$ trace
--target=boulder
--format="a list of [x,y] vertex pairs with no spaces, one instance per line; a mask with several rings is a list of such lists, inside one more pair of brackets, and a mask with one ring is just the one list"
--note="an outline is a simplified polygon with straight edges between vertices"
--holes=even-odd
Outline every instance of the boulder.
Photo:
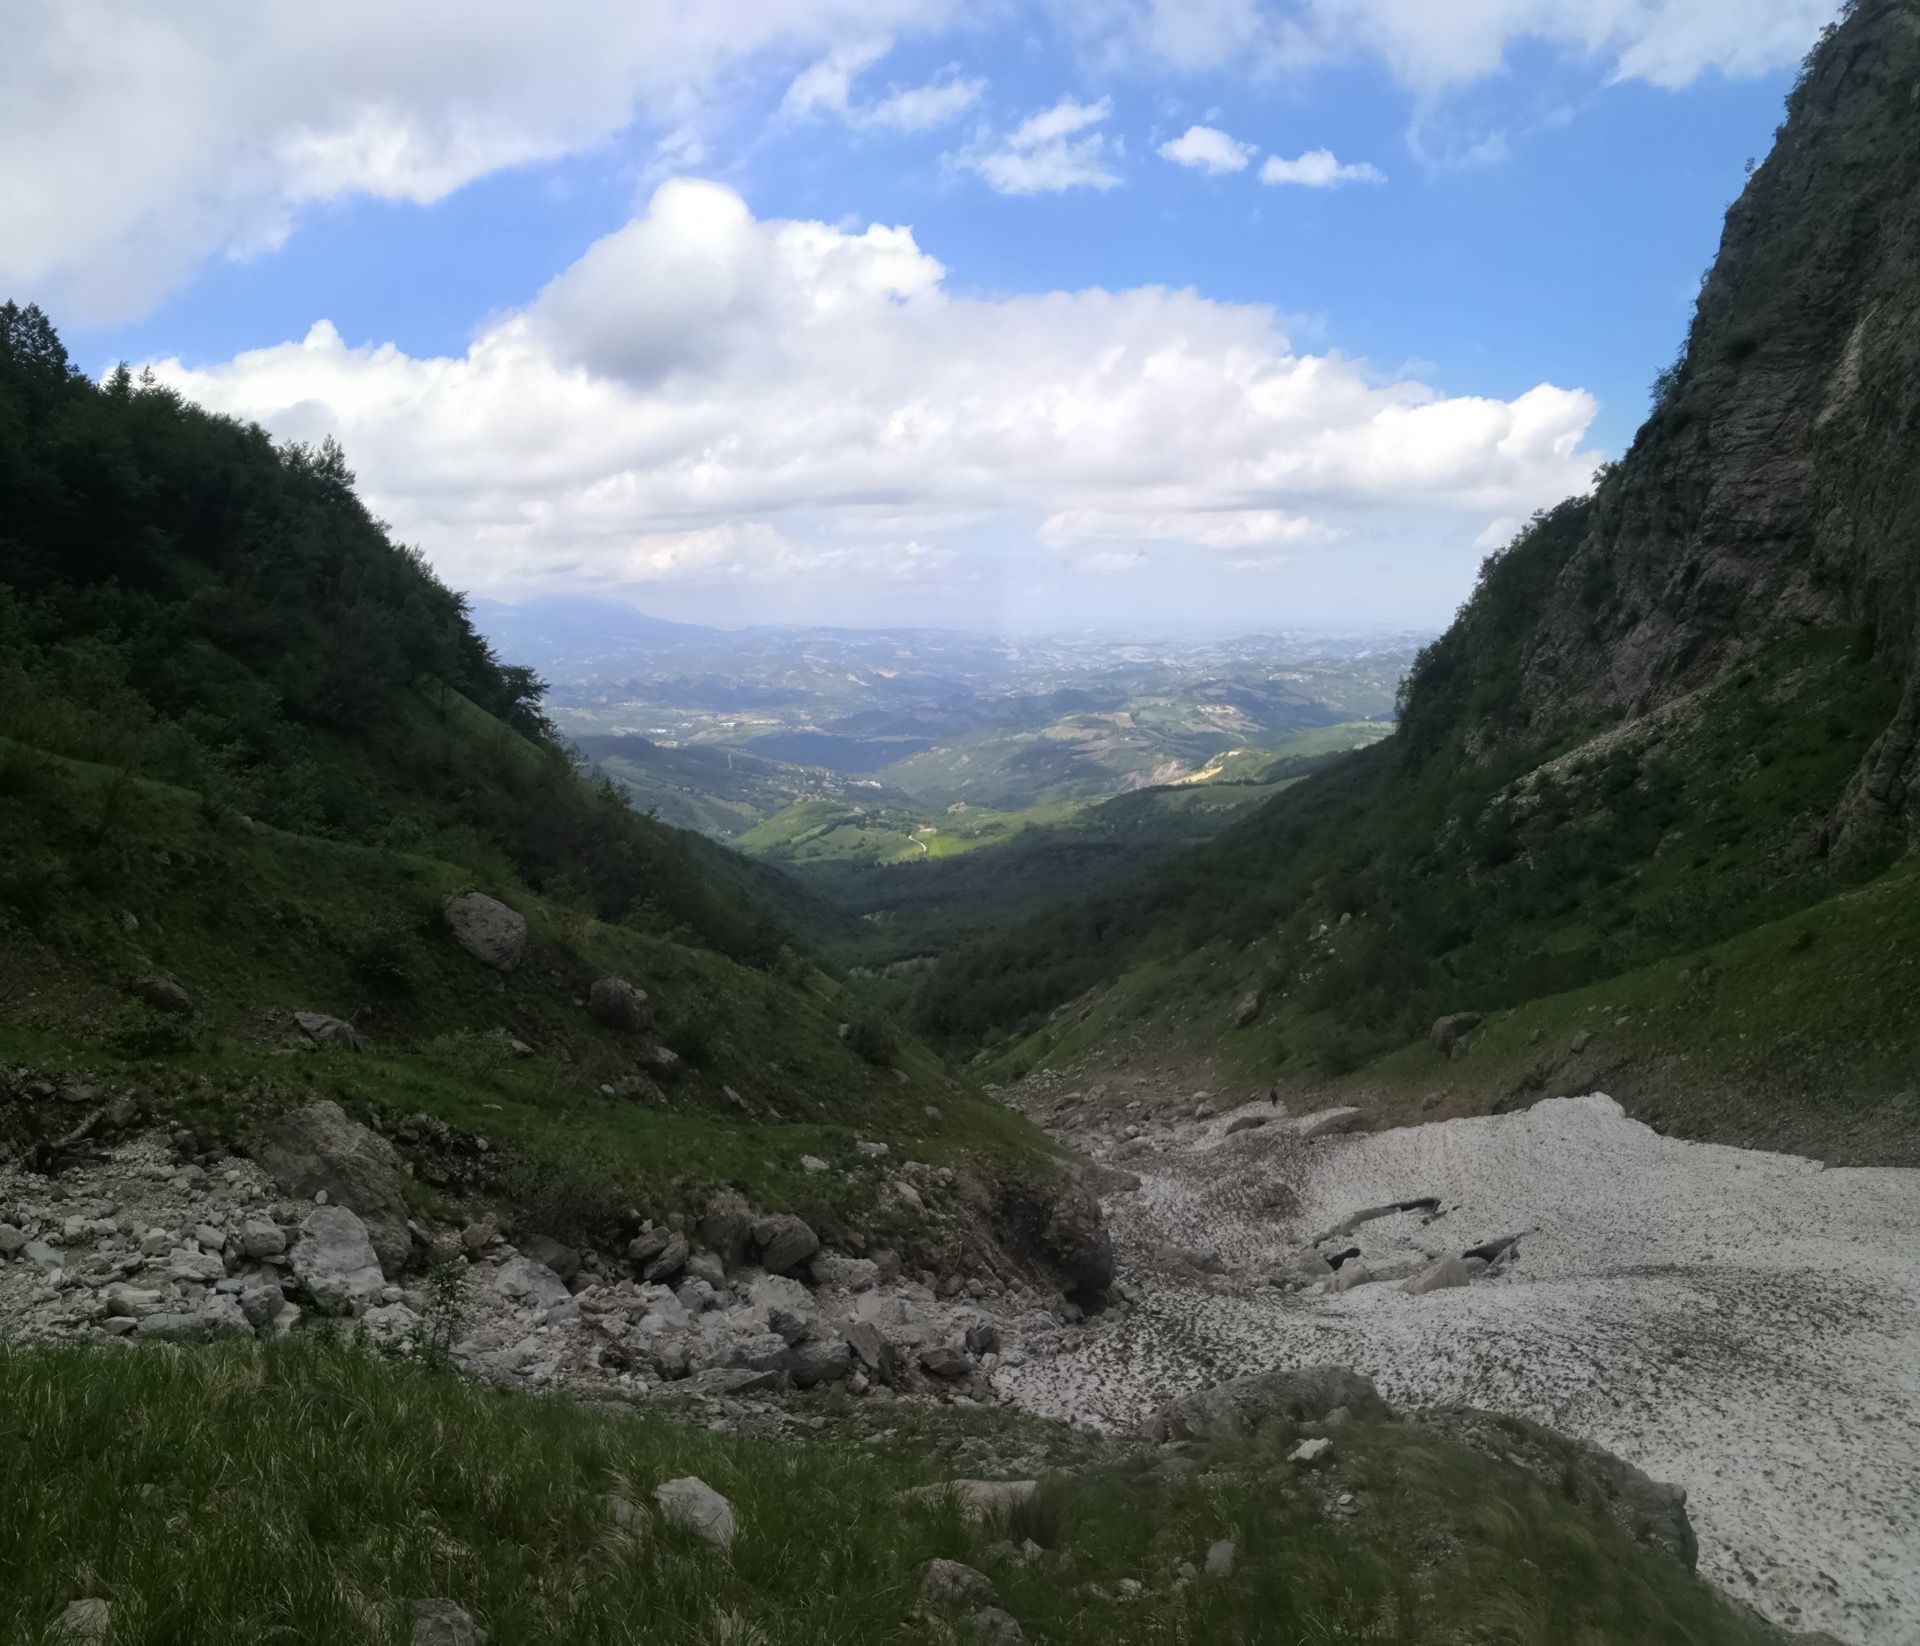
[[240,1230],[239,1243],[243,1257],[255,1261],[283,1255],[287,1247],[285,1231],[269,1219],[256,1217],[245,1220]]
[[647,994],[623,978],[607,977],[596,980],[590,987],[588,1001],[589,1013],[604,1026],[621,1033],[638,1033],[650,1028],[653,1021],[653,1011]]
[[973,1633],[982,1646],[1023,1646],[1026,1638],[1017,1620],[999,1607],[988,1606],[975,1611],[969,1620]]
[[170,976],[157,973],[138,977],[130,987],[130,994],[155,1010],[171,1015],[186,1017],[194,1015],[195,1007],[192,999],[178,982]]
[[412,1245],[399,1156],[388,1141],[347,1116],[336,1102],[324,1100],[287,1113],[251,1142],[253,1157],[286,1194],[309,1200],[324,1191],[329,1204],[352,1211],[363,1223],[384,1268],[397,1276],[411,1257]]
[[1333,1443],[1329,1437],[1315,1437],[1301,1440],[1288,1455],[1288,1460],[1305,1464],[1315,1463],[1331,1452]]
[[663,1517],[671,1524],[684,1528],[717,1547],[726,1548],[736,1534],[736,1521],[732,1507],[727,1500],[698,1478],[689,1476],[669,1481],[656,1488],[653,1498]]
[[919,1364],[931,1376],[946,1381],[957,1381],[968,1377],[974,1369],[973,1363],[964,1351],[948,1346],[934,1346],[920,1351]]
[[1231,1539],[1222,1539],[1210,1545],[1205,1556],[1205,1568],[1209,1575],[1223,1577],[1231,1575],[1237,1565],[1238,1555],[1237,1542]]
[[787,1372],[797,1388],[806,1389],[829,1383],[845,1382],[850,1374],[852,1365],[852,1350],[846,1341],[839,1339],[805,1341],[793,1349],[787,1363]]
[[479,1627],[465,1610],[446,1598],[432,1598],[413,1601],[412,1608],[411,1646],[487,1646],[488,1632]]
[[726,1272],[721,1260],[713,1253],[698,1253],[689,1257],[684,1271],[689,1279],[702,1281],[717,1294],[726,1287]]
[[737,1190],[727,1189],[716,1193],[709,1201],[696,1226],[696,1233],[701,1243],[718,1257],[724,1266],[730,1269],[739,1266],[746,1254],[752,1235],[754,1220],[750,1205]]
[[849,1345],[864,1367],[885,1383],[891,1385],[897,1377],[897,1363],[893,1345],[870,1321],[856,1320],[844,1327],[844,1334]]
[[819,1284],[858,1293],[872,1290],[879,1283],[879,1266],[871,1259],[850,1257],[835,1253],[822,1253],[815,1257],[812,1267],[814,1277]]
[[305,1011],[294,1011],[293,1016],[294,1022],[308,1042],[317,1048],[356,1051],[362,1050],[362,1040],[352,1025],[341,1019],[323,1014]]
[[527,945],[528,930],[526,920],[510,907],[480,892],[474,891],[449,897],[443,905],[443,915],[456,942],[477,960],[497,970],[509,971],[520,965]]
[[1264,1373],[1227,1382],[1176,1398],[1148,1419],[1144,1429],[1149,1439],[1163,1442],[1227,1437],[1250,1431],[1267,1419],[1283,1416],[1298,1422],[1318,1421],[1339,1407],[1380,1409],[1384,1404],[1371,1380],[1345,1367],[1322,1365]]
[[638,1058],[657,1078],[671,1080],[681,1074],[683,1061],[679,1055],[666,1045],[656,1042],[650,1042],[641,1048],[637,1054]]
[[1228,1123],[1224,1129],[1223,1136],[1231,1136],[1267,1126],[1273,1117],[1262,1114],[1246,1114],[1237,1117]]
[[1435,1048],[1443,1054],[1450,1054],[1461,1039],[1482,1024],[1483,1018],[1481,1014],[1472,1012],[1461,1012],[1441,1016],[1431,1026],[1429,1037]]
[[549,1268],[563,1283],[571,1280],[581,1272],[582,1260],[578,1251],[542,1234],[535,1233],[516,1237],[515,1243],[522,1255]]
[[1262,996],[1258,990],[1252,990],[1243,995],[1237,1004],[1233,1016],[1233,1023],[1236,1028],[1247,1028],[1259,1017],[1262,1007]]
[[494,1290],[503,1297],[530,1307],[543,1310],[569,1300],[571,1295],[557,1274],[546,1265],[523,1254],[510,1259],[499,1268],[493,1279]]
[[761,1264],[770,1274],[783,1275],[811,1259],[820,1249],[820,1241],[813,1231],[802,1219],[792,1214],[778,1214],[756,1220],[751,1227],[752,1244],[758,1252]]
[[1487,1267],[1484,1260],[1449,1255],[1435,1261],[1420,1273],[1407,1280],[1401,1290],[1412,1295],[1421,1295],[1440,1290],[1466,1286]]
[[922,1569],[920,1596],[922,1605],[936,1611],[968,1610],[990,1604],[998,1598],[994,1584],[985,1574],[972,1567],[951,1559],[935,1558],[926,1562]]
[[664,1245],[642,1265],[641,1278],[648,1283],[662,1283],[670,1280],[684,1269],[690,1254],[689,1243],[683,1234],[669,1231]]
[[1356,1287],[1372,1283],[1376,1277],[1364,1262],[1352,1261],[1342,1265],[1329,1282],[1329,1290],[1336,1293],[1343,1293]]
[[291,1254],[291,1266],[296,1281],[321,1313],[354,1316],[363,1313],[387,1283],[366,1226],[354,1212],[341,1204],[317,1206],[303,1222]]

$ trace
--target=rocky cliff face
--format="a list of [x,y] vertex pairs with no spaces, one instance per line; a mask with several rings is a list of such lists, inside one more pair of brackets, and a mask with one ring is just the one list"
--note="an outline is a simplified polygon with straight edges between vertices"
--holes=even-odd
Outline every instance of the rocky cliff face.
[[[1907,689],[1906,704],[1856,782],[1835,834],[1875,811],[1920,817],[1911,795],[1920,773],[1920,59],[1920,0],[1860,0],[1814,52],[1775,148],[1729,212],[1718,259],[1704,283],[1687,348],[1651,418],[1591,500],[1562,513],[1513,553],[1533,562],[1523,579],[1525,623],[1507,625],[1505,669],[1516,687],[1508,731],[1539,735],[1586,715],[1638,715],[1713,679],[1754,648],[1807,628],[1860,624]],[[1457,662],[1484,679],[1488,668],[1471,641]]]

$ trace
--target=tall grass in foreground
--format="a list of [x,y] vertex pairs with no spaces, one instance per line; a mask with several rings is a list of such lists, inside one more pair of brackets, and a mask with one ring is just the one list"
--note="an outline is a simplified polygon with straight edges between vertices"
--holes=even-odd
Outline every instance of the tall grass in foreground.
[[[1065,1642],[1490,1643],[1748,1642],[1763,1638],[1662,1557],[1641,1550],[1559,1490],[1393,1423],[1347,1425],[1338,1444],[1368,1509],[1351,1528],[1332,1530],[1317,1509],[1325,1481],[1295,1477],[1278,1463],[1286,1426],[1176,1472],[1149,1456],[1111,1459],[1050,1480],[1011,1530],[1047,1548],[1046,1561],[1021,1562],[1006,1551],[1007,1525],[967,1526],[951,1503],[901,1501],[903,1487],[943,1476],[932,1456],[959,1424],[989,1439],[1012,1423],[993,1414],[865,1407],[865,1422],[895,1431],[886,1445],[861,1444],[844,1401],[822,1435],[788,1443],[714,1433],[666,1420],[493,1391],[321,1339],[208,1350],[0,1349],[0,1641],[42,1643],[72,1599],[111,1599],[116,1646],[404,1642],[411,1599],[443,1595],[468,1608],[501,1646],[652,1644],[732,1646],[971,1640],[965,1623],[917,1616],[919,1567],[937,1554],[986,1569],[1032,1640]],[[726,1554],[647,1517],[624,1531],[606,1513],[609,1492],[645,1505],[660,1481],[695,1473],[733,1501],[741,1531]],[[1234,1574],[1178,1583],[1178,1567],[1224,1536],[1240,1542]]]

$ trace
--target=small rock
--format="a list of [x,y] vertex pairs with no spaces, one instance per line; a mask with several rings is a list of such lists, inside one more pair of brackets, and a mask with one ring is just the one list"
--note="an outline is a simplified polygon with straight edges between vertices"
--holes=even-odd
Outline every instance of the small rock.
[[195,1007],[193,1000],[176,980],[164,974],[151,974],[137,979],[131,986],[131,994],[155,1010],[168,1014],[186,1017],[194,1015]]
[[1210,1544],[1205,1557],[1205,1569],[1211,1576],[1222,1577],[1230,1575],[1236,1567],[1238,1556],[1237,1543],[1231,1539],[1223,1539]]
[[929,1559],[923,1567],[920,1594],[922,1603],[935,1610],[948,1611],[988,1605],[997,1599],[996,1587],[985,1574],[961,1562],[942,1558]]
[[1288,1460],[1308,1464],[1315,1463],[1331,1451],[1333,1443],[1330,1438],[1316,1437],[1302,1440],[1288,1456]]
[[55,1626],[52,1638],[62,1646],[92,1646],[109,1638],[111,1631],[111,1603],[103,1599],[92,1598],[74,1601],[68,1606]]
[[932,1376],[947,1381],[956,1381],[968,1377],[973,1370],[973,1363],[963,1351],[947,1346],[937,1346],[920,1351],[919,1362],[922,1368]]
[[590,1014],[604,1026],[621,1033],[642,1032],[652,1026],[653,1012],[647,994],[623,978],[607,977],[594,981],[589,991],[588,1002]]
[[411,1646],[485,1646],[488,1636],[464,1609],[446,1598],[414,1600]]
[[809,1154],[801,1157],[800,1163],[803,1170],[808,1173],[814,1175],[823,1174],[830,1169],[828,1163],[819,1157]]
[[1011,1615],[996,1607],[984,1607],[974,1613],[970,1619],[971,1626],[983,1646],[1023,1646],[1025,1637],[1020,1625]]
[[339,1018],[307,1011],[294,1011],[293,1016],[294,1022],[306,1039],[316,1048],[355,1051],[362,1050],[361,1037],[351,1024]]

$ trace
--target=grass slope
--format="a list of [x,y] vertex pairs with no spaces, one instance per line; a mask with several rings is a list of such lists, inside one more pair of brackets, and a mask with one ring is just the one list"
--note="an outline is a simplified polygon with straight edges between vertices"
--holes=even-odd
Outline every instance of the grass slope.
[[[920,1567],[937,1556],[985,1570],[1031,1640],[1059,1643],[1190,1641],[1437,1646],[1496,1640],[1514,1646],[1756,1646],[1772,1637],[1614,1522],[1598,1483],[1570,1451],[1546,1478],[1412,1425],[1365,1417],[1338,1428],[1333,1467],[1307,1473],[1282,1461],[1301,1431],[1279,1421],[1246,1441],[1184,1447],[1175,1467],[1001,1415],[888,1408],[883,1423],[835,1396],[807,1403],[822,1427],[774,1440],[701,1431],[646,1413],[592,1414],[559,1401],[499,1393],[321,1341],[203,1351],[0,1350],[0,1450],[37,1465],[14,1480],[0,1530],[0,1633],[17,1642],[52,1641],[54,1620],[79,1597],[111,1601],[116,1646],[223,1646],[232,1641],[398,1646],[409,1637],[411,1600],[443,1596],[468,1609],[499,1641],[576,1646],[841,1646],[847,1642],[960,1642],[970,1631],[919,1609]],[[966,1523],[949,1500],[906,1501],[903,1490],[947,1478],[986,1452],[1057,1464],[1012,1522]],[[608,1515],[610,1493],[649,1507],[654,1486],[691,1473],[731,1500],[740,1529],[726,1554],[646,1514],[623,1530]],[[1177,1569],[1227,1537],[1240,1548],[1232,1572],[1180,1581]],[[1344,1489],[1359,1507],[1338,1523],[1321,1506]],[[1038,1543],[1041,1561],[1012,1557],[1007,1539]]]
[[[1878,856],[1836,861],[1808,853],[1805,845],[1894,708],[1894,687],[1852,635],[1832,632],[1784,643],[1742,665],[1717,686],[1643,722],[1570,731],[1555,743],[1479,761],[1385,745],[1345,759],[1140,887],[1037,922],[941,969],[925,986],[920,1009],[933,1028],[1012,1022],[1002,1067],[1073,1058],[1137,1032],[1223,1058],[1255,1078],[1318,1087],[1383,1080],[1421,1063],[1428,1025],[1445,1012],[1513,1013],[1548,1038],[1553,1015],[1541,1002],[1638,974],[1733,977],[1736,968],[1701,958],[1730,943],[1754,1014],[1737,1039],[1667,1035],[1673,1060],[1647,1097],[1676,1127],[1837,1147],[1858,1123],[1907,1155],[1897,1067],[1920,1052],[1902,1004],[1907,983],[1880,946],[1901,940],[1913,881]],[[1816,909],[1812,939],[1827,975],[1851,980],[1848,998],[1778,992],[1810,980],[1765,928]],[[1480,1106],[1509,1097],[1524,1068],[1459,1079]],[[1680,988],[1656,1016],[1679,1026],[1700,1017],[1705,999],[1697,983]],[[1768,1112],[1716,1098],[1768,1070]],[[1234,1004],[1251,989],[1266,1003],[1253,1028],[1232,1030]],[[1828,1002],[1829,1019],[1805,1016],[1807,1000]],[[1818,1072],[1800,1069],[1807,1046],[1818,1047]]]

